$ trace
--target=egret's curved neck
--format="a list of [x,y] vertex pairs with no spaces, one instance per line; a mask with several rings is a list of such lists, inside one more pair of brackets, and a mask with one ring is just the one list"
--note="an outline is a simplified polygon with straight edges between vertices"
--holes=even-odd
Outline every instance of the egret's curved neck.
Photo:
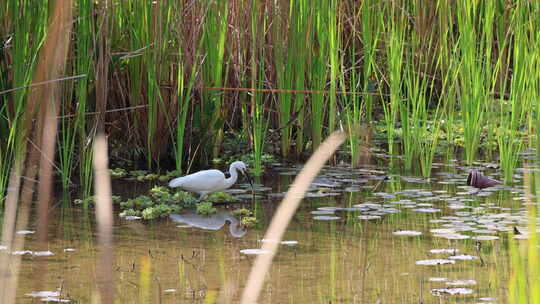
[[226,186],[227,188],[231,186],[236,182],[238,178],[238,174],[237,167],[231,164],[230,169],[229,167],[229,172],[231,176],[225,180]]
[[247,232],[247,230],[241,227],[240,223],[239,222],[236,218],[231,216],[231,217],[226,220],[230,221],[229,228],[229,230],[232,236],[239,238],[239,237],[243,237]]

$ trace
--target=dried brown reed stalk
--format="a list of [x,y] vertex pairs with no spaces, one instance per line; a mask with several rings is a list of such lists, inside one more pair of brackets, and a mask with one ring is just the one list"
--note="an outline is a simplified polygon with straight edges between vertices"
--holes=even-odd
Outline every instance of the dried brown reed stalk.
[[310,158],[291,186],[275,214],[264,238],[269,241],[263,243],[262,248],[263,253],[257,257],[251,269],[246,286],[242,294],[241,303],[245,304],[252,303],[256,303],[264,282],[264,279],[270,267],[283,235],[288,225],[305,194],[309,186],[320,170],[346,138],[346,133],[342,132],[334,132],[325,140]]
[[[14,238],[14,231],[27,228],[30,206],[35,187],[34,181],[39,169],[38,210],[38,237],[43,248],[47,243],[48,209],[52,187],[52,169],[55,151],[57,123],[56,119],[59,105],[59,82],[51,80],[59,79],[64,74],[72,22],[72,0],[66,0],[55,4],[51,15],[46,40],[41,50],[33,80],[34,84],[44,84],[32,88],[28,95],[23,127],[19,133],[20,145],[11,175],[4,219],[2,243],[9,248],[1,255],[0,265],[0,303],[14,303],[17,289],[20,260],[20,255],[12,255],[8,252],[15,250],[21,250],[24,246],[24,235],[17,234]],[[26,149],[26,140],[33,129],[32,140],[36,145],[30,146],[29,155],[25,167],[25,183],[21,185],[21,175]],[[34,115],[37,115],[37,123],[33,127]],[[19,202],[19,191],[21,195]]]
[[98,227],[98,256],[96,268],[97,276],[97,281],[102,303],[113,303],[114,299],[113,262],[113,245],[112,241],[113,219],[112,201],[111,197],[112,193],[108,164],[107,143],[104,135],[100,134],[95,138],[94,147],[94,157],[93,161],[94,171],[94,182],[96,198],[96,219]]

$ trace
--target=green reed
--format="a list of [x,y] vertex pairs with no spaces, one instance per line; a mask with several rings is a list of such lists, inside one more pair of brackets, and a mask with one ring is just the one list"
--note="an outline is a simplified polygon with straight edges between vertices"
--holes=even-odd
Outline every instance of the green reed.
[[342,26],[337,16],[338,4],[341,1],[333,0],[328,0],[326,6],[322,8],[325,12],[328,12],[327,21],[327,28],[328,32],[327,36],[328,40],[328,58],[330,67],[329,76],[329,88],[328,111],[328,116],[327,135],[334,131],[336,127],[337,109],[337,93],[336,95],[338,78],[340,72],[340,50],[341,46],[340,37],[340,30]]
[[[75,92],[74,96],[78,101],[75,113],[76,113],[74,126],[78,135],[79,176],[82,189],[83,197],[89,196],[91,192],[92,182],[92,143],[93,134],[88,135],[87,128],[88,121],[86,114],[89,104],[89,91],[90,81],[93,77],[93,60],[94,52],[93,37],[94,25],[92,17],[94,12],[93,0],[79,0],[78,5],[79,18],[75,24],[76,40],[75,39],[76,54],[75,65],[73,68],[75,75],[87,75],[78,80],[75,85]],[[65,149],[67,153],[70,149]]]
[[394,3],[389,9],[390,19],[387,30],[386,53],[387,66],[388,72],[389,100],[382,102],[386,127],[388,150],[390,155],[394,155],[395,122],[398,118],[399,109],[402,102],[402,73],[404,52],[405,40],[405,24],[402,16],[397,13],[398,9]]
[[[315,33],[313,33],[316,42],[313,56],[311,58],[310,68],[312,72],[308,74],[308,86],[317,91],[322,91],[326,89],[328,70],[327,64],[329,53],[329,47],[328,43],[329,37],[328,29],[329,25],[329,17],[327,4],[329,0],[317,1],[314,5],[313,13]],[[312,151],[316,150],[322,141],[323,134],[325,107],[325,94],[318,92],[311,95],[311,123]]]
[[[274,45],[274,58],[276,73],[276,79],[278,88],[288,90],[294,89],[295,79],[296,74],[293,72],[296,65],[293,54],[302,51],[296,48],[300,45],[294,41],[299,38],[296,34],[297,27],[291,26],[287,38],[282,37],[283,33],[287,32],[287,28],[289,24],[293,23],[292,19],[294,15],[290,14],[286,21],[284,16],[278,14],[273,26],[273,41],[280,41]],[[289,157],[291,145],[292,128],[290,124],[293,99],[293,93],[289,92],[278,93],[279,111],[279,126],[281,137],[281,155],[285,158]],[[281,44],[281,38],[287,39],[287,44]]]
[[5,29],[1,31],[0,60],[0,91],[13,89],[14,91],[0,95],[1,104],[0,109],[0,124],[2,139],[0,139],[0,161],[2,162],[0,172],[0,199],[2,204],[12,167],[19,167],[13,165],[22,161],[25,157],[27,141],[27,137],[30,133],[29,120],[34,114],[26,111],[26,98],[28,90],[26,87],[31,83],[34,70],[37,63],[38,51],[42,44],[45,35],[48,15],[47,4],[43,1],[20,1],[10,0],[1,5],[0,20]]
[[[258,34],[267,30],[267,18],[265,14],[260,14],[262,4],[256,0],[251,3],[251,45],[252,49],[251,60],[251,88],[259,90],[263,88],[264,81],[265,61],[259,58],[264,58],[265,52],[260,49],[261,41]],[[262,155],[264,150],[265,136],[267,128],[267,122],[265,116],[265,111],[264,96],[261,92],[254,91],[251,97],[251,116],[252,144],[254,157],[253,172],[255,176],[259,176],[263,174]]]
[[[383,14],[377,12],[377,8],[374,0],[365,0],[367,1],[362,1],[360,14],[362,39],[363,43],[363,59],[362,63],[363,71],[363,91],[367,93],[375,92],[373,85],[373,75],[377,64],[376,51],[380,36],[383,31],[383,22],[384,18]],[[369,124],[373,119],[373,102],[374,96],[371,94],[367,94],[363,97],[366,110],[366,120]]]
[[[481,139],[488,102],[485,98],[492,92],[490,87],[491,63],[483,60],[485,54],[491,52],[492,32],[487,24],[480,33],[480,43],[476,43],[478,38],[475,34],[477,30],[476,25],[481,20],[485,22],[490,20],[482,19],[480,14],[479,3],[473,2],[457,2],[457,19],[459,34],[459,39],[457,43],[459,51],[460,68],[459,69],[460,99],[461,117],[463,126],[466,160],[470,165],[475,159],[476,155]],[[484,9],[485,17],[493,15],[493,5],[487,5]]]
[[[225,53],[226,40],[228,28],[227,22],[229,10],[229,1],[211,1],[206,12],[202,42],[205,54],[205,58],[202,67],[202,75],[205,85],[221,88],[226,81],[224,71],[226,70]],[[223,100],[223,93],[219,91],[203,91],[201,105],[201,128],[206,134],[204,140],[212,148],[211,153],[212,158],[218,157],[223,136],[223,127],[227,112],[227,108],[222,106]]]
[[[357,85],[360,79],[360,68],[353,66],[349,73],[348,82],[346,86],[345,74],[342,74],[340,81],[343,88],[347,88],[348,87],[352,94],[343,97],[344,103],[344,113],[346,130],[349,135],[347,139],[349,144],[349,148],[351,155],[351,165],[354,169],[360,166],[361,135],[358,129],[361,124],[364,110],[364,103],[362,102],[360,94],[357,94]],[[356,42],[353,40],[352,44],[353,44],[350,56],[350,61],[355,62],[356,57],[355,46]]]
[[193,97],[192,96],[192,90],[196,79],[198,66],[198,61],[195,61],[191,69],[190,75],[188,79],[185,79],[185,75],[186,69],[182,61],[183,50],[181,46],[179,46],[178,60],[178,70],[176,78],[176,95],[178,99],[178,117],[176,125],[176,129],[175,138],[173,142],[174,147],[176,170],[183,173],[183,167],[184,141],[186,128],[186,124],[189,110]]
[[[107,110],[118,110],[105,116],[112,143],[127,148],[123,151],[129,159],[146,158],[148,167],[166,158],[175,157],[178,170],[187,154],[196,159],[219,155],[225,130],[235,132],[239,130],[251,134],[254,152],[261,153],[266,128],[279,131],[281,136],[280,148],[285,157],[306,153],[320,144],[323,135],[335,129],[341,120],[348,129],[365,119],[369,123],[383,117],[390,154],[395,154],[393,143],[399,134],[395,128],[401,123],[407,167],[416,156],[426,168],[436,145],[431,140],[428,148],[413,140],[426,132],[447,137],[450,150],[463,142],[467,162],[474,161],[479,147],[493,155],[491,148],[497,148],[507,179],[526,140],[533,141],[529,134],[539,133],[538,77],[527,77],[538,71],[538,4],[525,2],[506,7],[497,2],[461,2],[438,0],[427,10],[417,1],[380,2],[368,0],[359,3],[330,0],[281,2],[257,1],[257,19],[248,4],[225,1],[197,2],[190,6],[170,0],[157,2],[117,1],[108,9],[98,1],[78,0],[68,66],[71,74],[88,76],[67,83],[61,112],[71,118],[61,122],[58,164],[65,187],[77,164],[82,186],[89,192],[91,155],[87,152],[91,142],[94,117],[87,114],[97,108],[94,68],[99,58],[96,49],[103,19],[111,22],[106,34],[108,55]],[[46,31],[47,7],[43,1],[9,1],[0,5],[2,45],[9,40],[6,47],[0,45],[0,91],[29,85],[36,56]],[[13,156],[28,88],[2,94],[0,127],[3,181]],[[235,92],[236,88],[301,90],[297,93],[265,93],[249,101],[251,92]],[[426,119],[415,116],[412,101],[424,104]],[[358,154],[360,141],[351,137],[351,153]],[[194,88],[200,85],[231,88],[227,91]],[[366,93],[359,95],[339,95],[342,90]],[[319,91],[305,95],[304,89]],[[457,126],[462,122],[463,138]],[[261,114],[255,121],[250,114]],[[251,41],[255,32],[257,43]]]
[[[311,40],[310,37],[312,29],[311,20],[311,1],[299,0],[297,1],[292,1],[290,11],[292,48],[297,51],[291,52],[295,75],[295,89],[301,91],[305,89],[306,73],[310,59]],[[296,150],[296,155],[300,155],[304,150],[305,145],[304,114],[306,110],[306,98],[304,93],[295,93],[294,114],[296,117],[296,136],[295,140]]]
[[529,76],[536,74],[535,65],[535,50],[537,47],[532,46],[540,41],[535,41],[534,36],[537,30],[527,25],[529,21],[527,16],[521,8],[522,4],[518,4],[513,12],[511,16],[511,22],[514,26],[514,42],[512,46],[512,51],[509,55],[513,64],[513,71],[509,86],[509,99],[507,103],[504,99],[500,101],[500,120],[499,133],[497,139],[499,150],[501,167],[503,170],[505,182],[511,182],[514,168],[517,166],[523,143],[523,136],[521,135],[526,128],[527,117],[533,105],[530,101],[535,100],[537,79]]

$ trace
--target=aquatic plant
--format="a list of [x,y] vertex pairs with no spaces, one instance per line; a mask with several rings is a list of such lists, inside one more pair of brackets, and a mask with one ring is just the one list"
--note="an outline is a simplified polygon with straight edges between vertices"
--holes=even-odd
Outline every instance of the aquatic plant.
[[248,228],[250,228],[254,227],[257,223],[257,218],[255,217],[247,216],[243,216],[240,222],[241,226]]
[[224,192],[214,192],[216,193],[209,194],[205,199],[205,201],[214,202],[214,203],[221,202],[233,202],[238,201],[238,198],[228,193]]
[[[507,181],[516,163],[516,155],[535,138],[529,134],[537,133],[538,110],[538,77],[524,77],[538,71],[538,4],[526,2],[505,6],[497,2],[458,2],[439,0],[426,6],[410,0],[383,2],[369,0],[358,2],[328,0],[312,3],[307,1],[273,2],[260,0],[249,3],[222,1],[197,2],[192,5],[171,1],[150,2],[124,1],[110,7],[88,0],[78,0],[76,7],[66,72],[74,78],[53,80],[60,84],[57,168],[63,187],[67,187],[76,173],[84,195],[90,194],[92,169],[90,148],[96,125],[104,125],[111,141],[118,141],[129,161],[146,161],[147,168],[173,163],[182,172],[186,163],[190,166],[207,165],[208,161],[221,156],[225,132],[241,133],[246,140],[240,149],[254,154],[255,173],[262,173],[263,153],[275,153],[269,148],[274,144],[286,155],[301,155],[316,148],[324,135],[338,127],[348,128],[384,118],[386,134],[382,134],[393,155],[398,153],[391,143],[403,136],[407,167],[419,156],[426,176],[435,141],[431,141],[427,150],[411,139],[425,135],[414,128],[411,101],[424,102],[431,124],[424,124],[430,134],[437,133],[449,143],[447,151],[463,146],[467,162],[473,163],[481,147],[489,158],[499,156]],[[2,160],[0,184],[6,185],[14,157],[25,152],[17,142],[25,133],[23,113],[37,109],[26,105],[32,76],[47,29],[48,10],[41,3],[9,0],[0,6],[0,54],[0,156]],[[360,140],[353,136],[349,145],[355,163]],[[143,182],[156,177],[136,177]]]
[[400,107],[403,98],[401,93],[402,87],[402,71],[404,55],[405,37],[405,23],[402,16],[396,13],[398,9],[396,4],[392,4],[389,13],[389,15],[392,21],[387,24],[387,28],[389,39],[386,46],[387,58],[387,62],[389,93],[389,100],[383,100],[382,105],[386,127],[386,133],[389,155],[395,155],[394,147],[395,125],[397,120]]
[[217,209],[214,207],[213,206],[212,202],[204,201],[199,203],[196,206],[196,211],[198,214],[205,215],[210,215],[217,212]]
[[117,168],[113,169],[109,169],[109,171],[112,179],[113,178],[122,178],[126,176],[127,176],[128,173],[127,170],[126,170],[122,168]]
[[239,208],[241,209],[236,209],[232,211],[232,214],[237,217],[240,217],[247,216],[251,215],[251,211],[245,208]]

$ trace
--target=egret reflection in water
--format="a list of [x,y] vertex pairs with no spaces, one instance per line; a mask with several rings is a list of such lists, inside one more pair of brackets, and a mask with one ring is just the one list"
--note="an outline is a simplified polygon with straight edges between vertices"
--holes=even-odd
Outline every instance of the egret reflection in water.
[[229,230],[232,236],[237,238],[242,237],[247,233],[247,230],[241,227],[240,223],[237,218],[233,216],[229,211],[222,210],[210,216],[205,216],[197,214],[193,212],[184,214],[171,214],[170,218],[175,222],[187,224],[191,226],[207,230],[220,230],[228,220],[229,224]]

